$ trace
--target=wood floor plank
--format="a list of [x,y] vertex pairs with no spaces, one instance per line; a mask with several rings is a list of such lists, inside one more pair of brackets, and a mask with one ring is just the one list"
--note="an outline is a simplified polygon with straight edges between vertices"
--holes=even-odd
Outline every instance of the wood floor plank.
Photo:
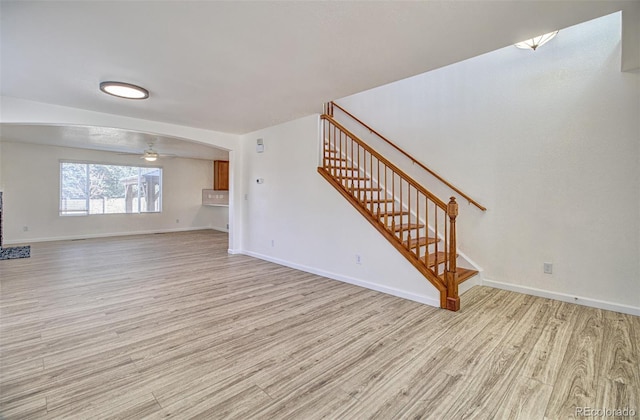
[[[602,313],[604,317],[603,334],[603,345],[601,350],[599,363],[602,367],[602,373],[598,378],[598,407],[602,407],[614,409],[621,408],[633,408],[640,407],[640,372],[637,368],[640,364],[640,337],[629,317],[618,313],[606,311]],[[639,418],[640,410],[637,410]]]
[[587,308],[579,312],[579,316],[566,350],[563,360],[559,368],[557,378],[554,384],[554,391],[548,404],[545,415],[550,418],[569,418],[576,415],[576,407],[597,407],[598,379],[605,369],[599,364],[603,343],[603,313],[600,309]]
[[548,315],[548,306],[543,304],[542,299],[526,296],[522,304],[511,313],[504,317],[505,324],[496,329],[500,324],[497,322],[487,328],[496,338],[491,345],[477,351],[478,355],[472,359],[475,363],[467,364],[458,372],[468,379],[464,381],[459,381],[459,385],[449,390],[450,394],[455,394],[456,398],[451,406],[442,411],[442,406],[436,410],[436,414],[446,418],[466,418],[481,415],[492,419],[499,409],[504,406],[507,394],[514,386],[519,373],[526,360],[528,351],[538,339],[541,332],[536,326],[543,323]]
[[0,411],[2,418],[37,419],[46,418],[47,414],[46,399],[45,397],[39,395],[35,395],[18,400],[13,402],[0,404]]
[[250,418],[249,413],[254,412],[262,407],[266,406],[272,402],[271,398],[258,387],[247,382],[231,384],[223,383],[192,394],[165,408],[156,413],[148,419],[163,419],[169,417],[196,419],[229,418],[235,418],[239,419]]
[[499,406],[494,418],[508,420],[523,420],[542,419],[542,414],[545,410],[548,402],[553,390],[553,386],[541,382],[535,379],[524,377],[518,377],[511,388],[508,389],[503,403]]
[[525,364],[520,376],[528,377],[549,385],[553,385],[557,379],[558,369],[563,359],[577,319],[574,315],[577,306],[575,305],[557,301],[548,301],[552,314],[542,326],[542,332],[539,339],[536,343]]
[[228,235],[214,230],[33,244],[31,259],[0,261],[0,419],[116,418],[295,418],[393,418],[560,419],[573,417],[577,406],[639,409],[640,369],[640,318],[484,287],[473,287],[462,295],[462,309],[455,313],[387,295],[241,255],[228,255]]

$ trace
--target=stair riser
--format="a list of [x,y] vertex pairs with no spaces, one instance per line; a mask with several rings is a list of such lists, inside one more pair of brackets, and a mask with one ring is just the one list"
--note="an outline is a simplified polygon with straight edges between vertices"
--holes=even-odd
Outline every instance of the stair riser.
[[357,168],[333,167],[328,166],[330,167],[326,167],[327,171],[334,177],[338,178],[343,177],[354,176],[358,175],[360,176],[364,176]]
[[349,189],[350,192],[357,198],[362,201],[374,199],[372,200],[382,199],[386,197],[379,192],[375,191],[372,191],[374,192],[367,190]]

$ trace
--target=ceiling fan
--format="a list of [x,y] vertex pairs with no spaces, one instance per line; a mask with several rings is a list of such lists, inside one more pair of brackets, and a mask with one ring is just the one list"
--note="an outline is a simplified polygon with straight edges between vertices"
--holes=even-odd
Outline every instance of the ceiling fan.
[[[172,158],[177,156],[173,154],[161,154],[152,148],[154,146],[153,142],[148,142],[148,148],[143,151],[139,158],[149,162],[153,162],[162,157],[168,157]],[[121,153],[124,154],[130,155],[133,153]]]
[[145,150],[140,158],[150,162],[156,161],[160,156],[160,154],[154,150],[153,149],[153,143],[148,143],[149,147],[149,148]]

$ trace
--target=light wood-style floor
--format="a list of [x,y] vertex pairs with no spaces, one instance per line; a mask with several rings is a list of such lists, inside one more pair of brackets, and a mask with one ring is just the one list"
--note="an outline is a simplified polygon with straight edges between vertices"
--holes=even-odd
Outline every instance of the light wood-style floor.
[[640,412],[640,318],[483,287],[475,287],[462,296],[462,311],[453,313],[247,257],[227,254],[227,234],[211,231],[33,244],[31,259],[0,261],[1,369],[0,408],[1,418],[165,418],[312,419],[316,418],[507,419],[573,419],[577,407],[620,409],[627,407]]

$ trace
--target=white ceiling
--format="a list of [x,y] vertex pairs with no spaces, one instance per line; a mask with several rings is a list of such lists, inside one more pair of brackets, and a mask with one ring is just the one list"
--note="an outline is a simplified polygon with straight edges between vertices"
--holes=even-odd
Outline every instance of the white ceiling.
[[[375,1],[226,1],[74,1],[60,2],[4,1],[0,3],[1,27],[0,95],[138,118],[232,133],[245,133],[321,111],[323,102],[335,99],[418,74],[506,46],[529,37],[565,27],[626,8],[639,6],[637,1]],[[102,94],[97,85],[104,80],[124,81],[142,85],[150,91],[150,99],[143,101],[128,101]],[[60,135],[65,130],[54,130],[49,135]],[[12,135],[21,136],[15,129]]]

